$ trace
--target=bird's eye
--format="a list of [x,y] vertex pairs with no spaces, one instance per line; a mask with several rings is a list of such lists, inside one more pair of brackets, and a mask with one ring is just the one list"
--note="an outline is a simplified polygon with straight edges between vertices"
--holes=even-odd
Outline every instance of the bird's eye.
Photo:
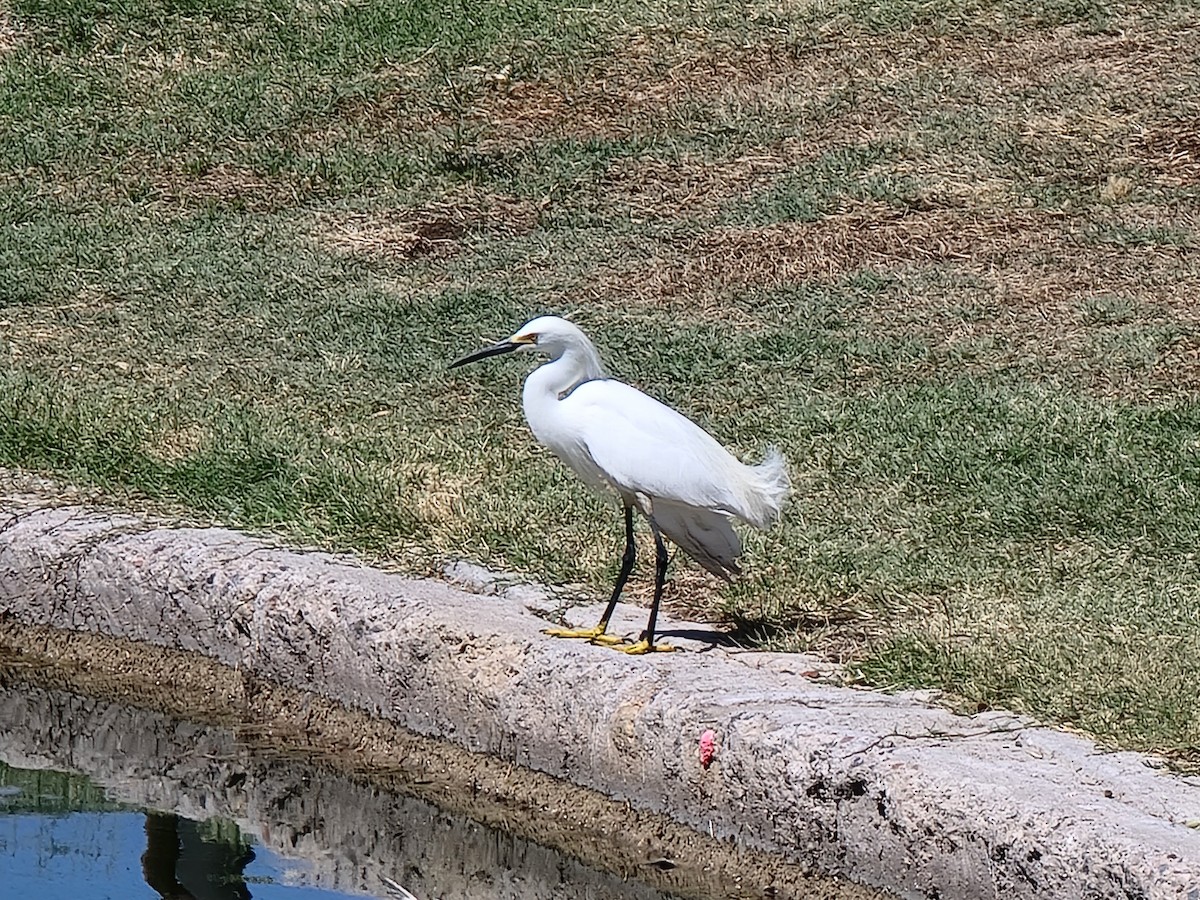
[[528,333],[523,338],[524,342],[532,344],[538,344],[539,334],[535,333]]

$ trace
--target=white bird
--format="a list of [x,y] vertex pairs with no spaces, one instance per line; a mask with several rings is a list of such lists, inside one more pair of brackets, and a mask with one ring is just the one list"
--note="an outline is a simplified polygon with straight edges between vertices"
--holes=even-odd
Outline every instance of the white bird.
[[636,560],[632,509],[637,508],[648,520],[656,545],[656,581],[648,623],[639,641],[624,649],[631,654],[673,649],[653,641],[668,560],[664,535],[710,572],[727,580],[741,571],[736,563],[743,547],[729,520],[736,517],[762,530],[773,525],[791,488],[785,460],[777,449],[769,449],[761,465],[743,465],[704,429],[674,410],[634,388],[607,376],[595,347],[576,325],[560,317],[546,316],[530,320],[507,339],[454,361],[449,368],[513,351],[535,352],[550,359],[527,376],[523,390],[523,411],[534,436],[589,485],[615,490],[623,502],[627,543],[612,596],[597,626],[589,629],[550,629],[545,633],[615,644],[621,641],[606,634],[609,621]]
[[387,876],[380,874],[379,876],[385,887],[390,898],[394,900],[418,900],[418,898],[397,882]]
[[388,896],[394,900],[416,900],[416,896],[406,888],[400,882],[392,881],[387,875],[380,875],[378,880],[383,882],[385,888],[388,888]]

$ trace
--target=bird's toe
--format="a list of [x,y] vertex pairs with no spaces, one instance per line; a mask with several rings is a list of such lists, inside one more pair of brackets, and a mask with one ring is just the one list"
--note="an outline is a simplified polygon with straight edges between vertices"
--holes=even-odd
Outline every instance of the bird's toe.
[[642,655],[654,652],[674,652],[677,648],[671,645],[660,643],[652,644],[644,638],[626,647],[621,647],[622,651],[630,655]]
[[543,629],[541,633],[554,637],[565,638],[584,639],[592,641],[606,642],[612,640],[619,642],[620,638],[614,638],[605,634],[605,629],[600,626],[596,626],[589,628],[574,628],[576,629],[554,627]]
[[591,643],[607,646],[615,646],[627,643],[626,639],[616,635],[605,633],[600,633],[590,639]]

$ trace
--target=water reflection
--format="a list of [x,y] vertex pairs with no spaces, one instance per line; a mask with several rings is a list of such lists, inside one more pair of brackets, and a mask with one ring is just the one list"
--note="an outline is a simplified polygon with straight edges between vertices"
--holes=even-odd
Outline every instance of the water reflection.
[[245,869],[255,858],[255,854],[236,827],[226,829],[226,834],[220,834],[219,820],[197,823],[172,814],[152,812],[145,816],[146,849],[141,858],[143,875],[146,882],[163,900],[251,900],[251,894],[245,883]]
[[[289,862],[264,848],[256,854],[251,841],[234,822],[218,819],[196,822],[171,813],[136,810],[108,799],[102,789],[81,775],[43,770],[23,770],[0,764],[0,896],[77,900],[82,891],[90,898],[156,897],[165,900],[263,900],[269,895],[300,890],[285,884],[303,863]],[[310,899],[314,893],[330,900],[347,896],[336,892],[304,890]]]
[[159,898],[168,900],[282,900],[302,892],[306,900],[354,895],[397,896],[386,885],[397,882],[421,900],[448,898],[508,900],[670,900],[670,896],[635,880],[626,880],[507,833],[447,813],[422,800],[393,793],[294,757],[278,758],[244,744],[232,728],[199,726],[144,710],[45,688],[0,684],[0,760],[15,768],[0,765],[0,794],[0,871],[4,871],[2,895],[53,900]]

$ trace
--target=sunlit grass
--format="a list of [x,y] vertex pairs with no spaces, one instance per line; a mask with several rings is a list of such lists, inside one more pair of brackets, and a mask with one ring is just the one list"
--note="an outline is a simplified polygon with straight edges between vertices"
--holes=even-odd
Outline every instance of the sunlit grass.
[[722,4],[584,7],[545,2],[457,5],[15,2],[0,22],[0,460],[99,487],[130,504],[151,500],[221,521],[363,552],[422,573],[458,556],[603,593],[616,568],[621,526],[613,502],[588,494],[531,439],[520,418],[518,360],[447,373],[445,362],[541,312],[568,312],[596,338],[614,372],[697,418],[748,459],[778,443],[791,459],[797,494],[778,530],[748,538],[747,577],[731,588],[680,577],[670,602],[735,620],[773,646],[817,648],[847,662],[847,675],[879,685],[944,687],[966,708],[1003,704],[1087,729],[1107,740],[1177,752],[1200,743],[1198,569],[1200,437],[1197,224],[1200,219],[1200,76],[1188,41],[1196,12],[1168,3],[1119,14],[1103,4],[981,2],[826,4],[733,17]]

